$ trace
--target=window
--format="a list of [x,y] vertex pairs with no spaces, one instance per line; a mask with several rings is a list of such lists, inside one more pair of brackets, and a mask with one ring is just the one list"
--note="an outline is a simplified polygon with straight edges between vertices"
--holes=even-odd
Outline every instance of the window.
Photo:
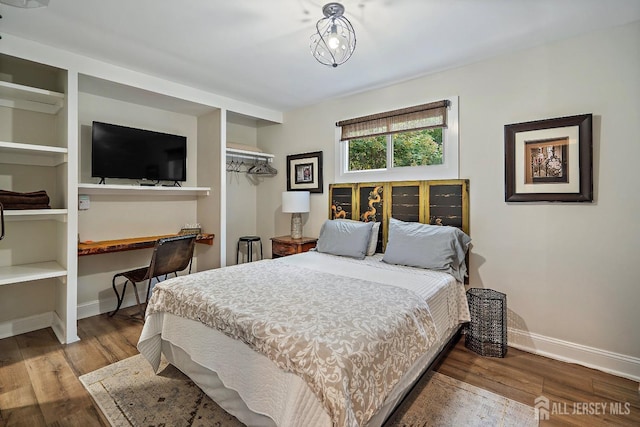
[[387,180],[434,179],[451,179],[458,178],[458,132],[457,97],[431,103],[338,122],[339,131],[337,153],[336,182],[347,182]]
[[[385,169],[389,163],[394,167],[408,167],[438,165],[443,163],[443,153],[442,128],[435,128],[416,131],[408,131],[390,135],[359,138],[346,141],[348,158],[347,171],[361,171],[379,169]],[[387,153],[392,153],[391,162],[387,158]]]

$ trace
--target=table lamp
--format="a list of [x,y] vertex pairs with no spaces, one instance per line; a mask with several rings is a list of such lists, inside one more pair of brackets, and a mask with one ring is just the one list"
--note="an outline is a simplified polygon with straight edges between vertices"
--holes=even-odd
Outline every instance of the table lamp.
[[291,237],[294,239],[298,239],[302,237],[302,213],[307,213],[310,209],[310,191],[286,191],[282,193],[282,213],[291,213]]

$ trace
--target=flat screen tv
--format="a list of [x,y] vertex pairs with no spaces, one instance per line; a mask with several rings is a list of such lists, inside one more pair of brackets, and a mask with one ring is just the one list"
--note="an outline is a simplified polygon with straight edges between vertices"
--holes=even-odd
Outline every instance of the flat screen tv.
[[107,178],[121,178],[154,181],[171,181],[177,183],[181,181],[186,181],[186,137],[182,136],[134,128],[94,121],[92,125],[92,141],[91,176],[101,178],[102,182]]

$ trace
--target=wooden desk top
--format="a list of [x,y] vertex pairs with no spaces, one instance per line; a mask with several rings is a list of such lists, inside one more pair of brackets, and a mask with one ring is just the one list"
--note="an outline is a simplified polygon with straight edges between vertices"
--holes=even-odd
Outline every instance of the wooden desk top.
[[[78,256],[92,255],[97,254],[117,252],[140,249],[153,247],[158,239],[177,236],[177,234],[167,234],[169,235],[148,236],[122,239],[91,242],[82,242],[78,243]],[[196,242],[204,244],[213,245],[214,234],[208,234],[204,233],[197,236]]]

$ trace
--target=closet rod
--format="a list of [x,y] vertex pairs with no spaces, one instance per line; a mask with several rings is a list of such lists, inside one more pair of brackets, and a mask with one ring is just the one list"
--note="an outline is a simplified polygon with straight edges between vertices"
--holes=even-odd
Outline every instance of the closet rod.
[[226,157],[231,157],[249,159],[254,159],[265,160],[271,162],[275,156],[271,154],[265,153],[255,152],[246,150],[242,150],[234,149],[227,148],[226,153]]

